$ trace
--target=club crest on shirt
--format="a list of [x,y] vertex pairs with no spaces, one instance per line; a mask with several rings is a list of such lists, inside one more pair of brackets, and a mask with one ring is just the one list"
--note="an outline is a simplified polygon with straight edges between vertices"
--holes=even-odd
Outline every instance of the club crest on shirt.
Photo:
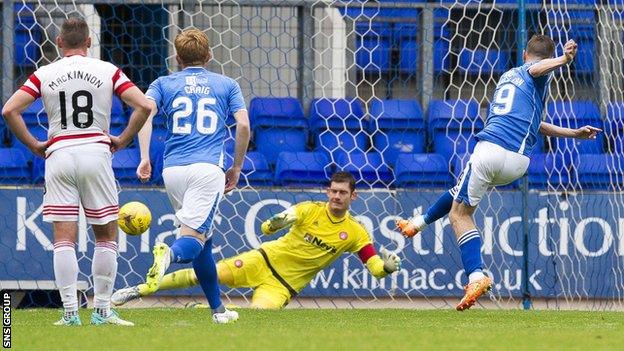
[[339,237],[341,240],[345,240],[349,237],[348,236],[347,232],[343,232],[345,231],[339,233]]
[[239,259],[235,260],[234,264],[237,268],[241,268],[243,265],[243,261]]

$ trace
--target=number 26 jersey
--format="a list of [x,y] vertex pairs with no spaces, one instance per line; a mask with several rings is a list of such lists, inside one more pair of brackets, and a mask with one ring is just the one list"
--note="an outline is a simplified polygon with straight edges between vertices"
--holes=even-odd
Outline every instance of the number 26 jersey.
[[505,72],[501,77],[497,85],[492,101],[489,108],[488,115],[484,129],[476,135],[477,139],[491,142],[511,151],[529,156],[537,143],[540,123],[550,81],[553,73],[538,77],[532,77],[528,71],[530,66],[536,62],[531,62]]
[[109,130],[112,101],[112,93],[120,95],[126,90],[134,85],[122,71],[113,64],[101,60],[80,55],[72,55],[40,68],[32,74],[20,89],[32,95],[35,99],[41,97],[48,117],[48,143],[47,154],[64,147],[92,143],[110,143],[109,137],[102,132]]

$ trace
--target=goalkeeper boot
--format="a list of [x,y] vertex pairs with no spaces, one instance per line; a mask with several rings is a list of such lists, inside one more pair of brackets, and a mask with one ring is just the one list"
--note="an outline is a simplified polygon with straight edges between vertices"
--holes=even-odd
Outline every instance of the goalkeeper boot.
[[81,326],[82,324],[79,315],[75,314],[76,315],[69,316],[63,315],[63,317],[58,321],[54,323],[54,325],[59,326]]
[[224,312],[220,313],[213,313],[212,317],[214,322],[218,324],[225,324],[237,321],[239,317],[237,312],[235,311],[230,310],[226,309]]
[[170,264],[171,260],[171,251],[168,245],[164,243],[159,243],[154,246],[153,250],[153,254],[154,260],[153,264],[149,270],[146,277],[147,291],[150,293],[156,292],[160,285],[164,275]]
[[102,316],[101,314],[94,311],[91,316],[91,325],[102,325],[109,324],[113,325],[130,326],[134,326],[134,323],[121,319],[117,313],[113,310],[109,310],[109,313],[107,317]]
[[399,230],[404,237],[410,238],[414,236],[420,232],[421,231],[417,227],[412,221],[403,219],[400,219],[396,221],[396,225]]
[[141,296],[138,286],[133,286],[135,287],[131,287],[120,289],[114,292],[111,297],[111,301],[114,305],[119,306],[123,305],[129,301],[140,298]]
[[476,303],[477,299],[492,289],[492,279],[486,276],[472,283],[467,284],[465,287],[465,294],[464,296],[456,307],[456,311],[463,311],[470,308]]

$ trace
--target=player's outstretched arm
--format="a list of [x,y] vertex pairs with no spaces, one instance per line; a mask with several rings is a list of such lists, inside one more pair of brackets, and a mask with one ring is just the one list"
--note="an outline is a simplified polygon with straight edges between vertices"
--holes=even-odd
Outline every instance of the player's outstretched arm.
[[539,130],[541,134],[546,136],[561,137],[565,137],[583,139],[596,139],[598,133],[602,132],[602,130],[598,128],[591,126],[587,125],[580,128],[574,129],[569,128],[561,127],[545,122],[541,122]]
[[120,135],[116,137],[111,135],[112,146],[111,144],[112,151],[116,151],[128,145],[137,134],[144,124],[148,117],[151,111],[151,106],[149,101],[141,91],[135,86],[127,89],[120,95],[121,99],[133,109],[128,125]]
[[156,104],[153,100],[148,99],[150,106],[150,113],[146,122],[140,130],[138,134],[139,143],[141,159],[139,166],[137,168],[136,174],[140,181],[145,182],[149,180],[151,176],[151,167],[149,151],[152,132],[153,124],[153,119],[158,111]]
[[250,124],[247,110],[238,110],[234,115],[236,122],[235,149],[234,161],[232,166],[226,173],[226,178],[225,193],[226,193],[234,189],[238,183],[245,155],[250,139]]
[[284,228],[288,227],[294,223],[297,219],[294,207],[288,209],[277,214],[273,216],[269,219],[262,223],[261,228],[262,232],[266,235],[271,235]]
[[17,90],[9,99],[3,107],[2,114],[8,126],[17,139],[25,145],[35,154],[41,157],[45,158],[46,142],[38,141],[29,131],[21,115],[24,110],[34,102],[35,98],[30,94],[21,90]]
[[377,254],[372,244],[368,244],[358,251],[358,255],[372,275],[378,278],[382,278],[396,271],[400,270],[401,260],[398,255],[390,252],[382,246],[380,252],[381,256]]
[[573,40],[568,40],[564,46],[564,54],[558,57],[548,59],[544,59],[536,63],[529,67],[528,71],[531,76],[536,77],[542,76],[546,75],[556,69],[569,63],[573,61],[576,55],[577,51],[577,43]]

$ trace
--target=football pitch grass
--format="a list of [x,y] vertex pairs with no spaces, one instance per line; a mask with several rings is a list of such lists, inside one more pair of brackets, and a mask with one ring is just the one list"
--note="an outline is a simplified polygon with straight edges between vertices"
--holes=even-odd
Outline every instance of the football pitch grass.
[[80,310],[83,327],[58,327],[51,324],[60,317],[60,310],[44,309],[12,310],[12,350],[185,350],[389,350],[592,350],[624,350],[624,313],[612,312],[491,310],[472,310],[461,313],[453,310],[346,309],[294,309],[278,311],[239,310],[240,321],[227,325],[213,324],[208,310],[202,309],[122,309],[118,311],[123,318],[137,323],[135,327],[102,326],[96,327],[88,324],[91,310]]

